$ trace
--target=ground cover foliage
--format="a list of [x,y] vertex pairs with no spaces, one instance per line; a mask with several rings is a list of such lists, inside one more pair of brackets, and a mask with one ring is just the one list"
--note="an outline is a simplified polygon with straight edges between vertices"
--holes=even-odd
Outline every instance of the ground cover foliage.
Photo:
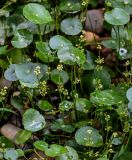
[[132,131],[131,127],[132,99],[132,25],[131,21],[132,9],[132,1],[130,0],[66,0],[2,0],[0,3],[0,159],[11,160],[110,160],[132,160]]

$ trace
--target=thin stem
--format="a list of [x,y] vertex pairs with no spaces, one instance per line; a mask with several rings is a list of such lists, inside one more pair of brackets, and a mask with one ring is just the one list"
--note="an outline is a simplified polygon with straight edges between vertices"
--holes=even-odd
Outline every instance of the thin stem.
[[74,66],[73,70],[74,68],[74,75],[75,87],[74,85],[76,91],[76,66]]
[[24,155],[23,157],[27,160],[30,160]]
[[82,78],[82,69],[81,72],[79,70],[78,75],[80,82],[80,87],[81,95],[83,95],[83,86],[81,76]]
[[[4,112],[3,110],[0,116],[0,120],[1,122],[4,116]],[[0,103],[1,103],[3,108],[4,108],[4,104],[1,100]]]
[[[107,129],[106,138],[106,144],[108,140],[108,137],[109,131]],[[108,122],[107,120],[107,124],[106,128],[108,128]]]
[[39,24],[38,27],[39,37],[40,41],[42,41],[41,28]]
[[44,158],[34,149],[35,154],[42,160],[47,160]]
[[120,34],[119,25],[118,28],[118,40],[119,40],[118,44],[119,45],[118,48],[119,46],[118,51],[119,53],[120,45]]
[[55,22],[57,34],[59,34],[58,19],[58,7],[56,5],[55,12]]

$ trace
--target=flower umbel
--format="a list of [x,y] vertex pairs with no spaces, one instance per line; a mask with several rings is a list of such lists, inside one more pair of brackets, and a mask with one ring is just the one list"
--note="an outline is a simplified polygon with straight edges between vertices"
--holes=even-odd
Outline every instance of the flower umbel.
[[58,64],[57,69],[58,70],[60,71],[63,70],[63,65],[62,64]]
[[41,95],[44,96],[47,94],[49,89],[46,81],[44,80],[40,82],[39,86],[39,90]]
[[37,76],[41,73],[40,66],[36,66],[36,68],[34,70],[34,74]]
[[6,86],[0,90],[0,101],[3,101],[5,99],[7,92],[7,87]]
[[82,0],[82,6],[87,6],[89,4],[89,0]]
[[58,85],[58,89],[55,90],[57,91],[65,96],[68,96],[68,90],[63,87],[65,86],[61,85]]

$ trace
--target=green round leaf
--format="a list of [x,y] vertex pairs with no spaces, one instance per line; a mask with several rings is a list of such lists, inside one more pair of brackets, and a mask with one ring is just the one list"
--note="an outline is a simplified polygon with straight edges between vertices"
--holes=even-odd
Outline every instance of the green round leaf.
[[90,93],[94,91],[96,88],[97,84],[97,80],[100,79],[100,83],[102,84],[104,90],[105,89],[109,89],[111,84],[111,78],[109,72],[105,69],[101,69],[103,70],[95,71],[90,71],[86,74],[84,75],[82,79],[83,83],[84,92],[86,93]]
[[17,151],[15,149],[11,148],[12,149],[6,149],[5,153],[4,154],[4,158],[8,160],[17,160],[19,156]]
[[18,144],[23,144],[30,138],[31,138],[32,133],[29,131],[25,130],[21,130],[16,134],[15,139],[15,143]]
[[27,83],[22,81],[20,81],[22,87],[23,86],[30,88],[35,88],[40,84],[37,82],[31,82]]
[[49,101],[45,100],[39,100],[38,105],[41,110],[45,111],[49,111],[53,108],[51,104],[50,105]]
[[54,131],[61,130],[68,133],[72,133],[75,129],[75,127],[74,126],[69,124],[65,124],[63,120],[61,119],[57,119],[57,120],[53,122],[51,126],[51,130]]
[[21,149],[16,149],[17,152],[19,157],[23,157],[24,155],[24,151]]
[[0,144],[4,144],[5,146],[5,148],[13,148],[14,146],[14,144],[9,140],[3,136],[0,136]]
[[66,71],[62,70],[60,71],[56,69],[54,69],[53,71],[52,69],[51,76],[51,80],[55,83],[59,85],[61,84],[65,84],[69,79],[69,77]]
[[40,130],[44,128],[46,123],[44,118],[37,110],[33,109],[30,109],[26,110],[26,111],[23,115],[23,124],[25,129],[29,131],[35,132]]
[[44,42],[36,42],[36,48],[37,48],[39,52],[36,52],[36,55],[41,61],[46,62],[53,62],[54,60],[54,56],[53,56],[51,51],[48,45],[48,43]]
[[121,154],[119,155],[118,160],[131,160],[132,156],[132,151],[131,153],[128,149],[128,151],[126,150]]
[[54,36],[50,39],[49,44],[52,49],[57,50],[64,47],[72,46],[72,44],[68,39],[63,36],[59,35],[56,35]]
[[16,149],[17,153],[18,153],[18,157],[23,157],[24,155],[24,151],[21,149]]
[[45,150],[45,154],[50,157],[54,157],[58,156],[67,152],[67,149],[64,147],[60,145],[55,144],[51,144],[49,149],[47,149]]
[[76,18],[66,18],[68,19],[64,19],[61,23],[61,31],[68,35],[79,35],[77,34],[81,33],[83,26],[82,28],[82,24],[80,20]]
[[60,129],[65,132],[69,133],[73,133],[75,131],[75,127],[72,125],[68,124],[64,124],[60,126],[62,127]]
[[28,55],[24,55],[22,52],[22,49],[15,48],[13,49],[10,51],[9,50],[10,59],[11,59],[13,64],[17,64],[22,63],[25,61],[28,61]]
[[38,81],[37,77],[34,73],[34,72],[36,65],[32,63],[24,63],[20,64],[17,64],[16,67],[15,71],[17,78],[23,82],[28,83],[33,83]]
[[6,79],[10,81],[17,81],[18,79],[16,76],[15,71],[16,65],[15,64],[11,64],[8,69],[4,72],[4,75],[5,79]]
[[17,48],[24,48],[31,44],[33,40],[33,36],[32,33],[27,30],[21,29],[23,30],[17,30],[15,33],[13,38],[11,42],[14,47]]
[[93,70],[95,66],[94,63],[95,59],[96,59],[94,54],[91,52],[87,50],[86,51],[86,62],[85,63],[81,65],[81,68],[84,70]]
[[101,91],[99,90],[92,93],[91,93],[90,97],[90,101],[95,104],[101,105],[105,105],[108,106],[122,104],[123,102],[123,100],[121,94],[114,90],[113,90],[107,89],[109,90],[103,90]]
[[55,24],[56,23],[52,22],[41,26],[43,30],[43,33],[46,34],[47,34],[54,31],[55,29]]
[[[33,63],[29,62],[27,63],[17,64],[15,70],[16,75],[19,80],[26,83],[32,83],[30,84],[37,83],[38,83],[38,79],[40,79],[45,75],[47,70],[47,66],[43,64],[37,63]],[[34,72],[34,71],[37,66],[41,67],[40,68],[40,72],[41,72],[37,77]]]
[[131,100],[128,104],[128,109],[131,115],[132,109],[132,102]]
[[86,60],[85,54],[79,49],[74,47],[64,47],[60,49],[59,49],[57,53],[58,57],[62,63],[63,62],[65,64],[73,65],[74,64],[79,64],[77,65],[83,64]]
[[23,110],[23,105],[24,105],[21,98],[17,96],[13,96],[15,97],[11,97],[11,105],[20,112]]
[[132,87],[128,89],[126,93],[127,98],[131,103],[132,101]]
[[76,13],[80,11],[81,9],[81,4],[79,0],[65,0],[61,2],[59,8],[60,6],[60,10],[63,12],[70,13]]
[[8,65],[9,67],[9,62],[5,59],[0,59],[0,67],[4,69],[7,69]]
[[85,126],[80,128],[76,131],[75,135],[75,139],[78,144],[89,147],[98,147],[102,146],[103,142],[103,137],[99,134],[98,130],[95,129],[89,126]]
[[[112,28],[111,32],[111,36],[113,40],[120,41],[118,39],[117,36],[117,32],[119,32],[120,40],[121,42],[120,43],[121,43],[120,46],[120,47],[124,47],[121,45],[124,45],[125,41],[124,43],[121,41],[126,40],[129,40],[129,33],[127,32],[129,32],[126,28],[125,26],[114,26],[116,27]],[[119,44],[119,43],[118,41],[118,46]],[[128,26],[129,28],[129,25]]]
[[36,3],[30,3],[26,5],[25,6],[23,9],[23,15],[30,21],[36,24],[44,24],[52,22],[52,19],[48,11],[49,10],[46,10],[44,6]]
[[43,62],[47,63],[54,62],[55,58],[53,55],[49,54],[45,54],[41,52],[36,52],[36,57],[37,57]]
[[51,54],[51,51],[48,45],[48,43],[40,41],[39,41],[37,42],[36,43],[36,47],[38,50],[40,52],[44,54]]
[[120,8],[124,9],[127,13],[132,14],[132,8],[131,10],[132,5],[132,1],[130,0],[107,0],[105,1],[106,5],[108,3],[110,3],[112,8]]
[[77,153],[75,149],[69,146],[64,147],[68,150],[68,152],[59,156],[57,159],[58,160],[78,160],[79,158]]
[[104,18],[105,16],[105,19],[109,24],[114,25],[124,25],[128,23],[130,19],[130,17],[128,13],[124,10],[120,8],[114,8],[113,10],[109,11],[106,12]]
[[65,112],[63,111],[68,111],[73,108],[73,102],[72,102],[66,100],[62,101],[59,105],[59,107],[60,111]]
[[108,39],[110,40],[106,40],[102,41],[102,45],[108,48],[114,49],[118,48],[119,44],[116,40],[112,39]]
[[37,57],[43,62],[47,63],[54,62],[54,61],[56,57],[51,54],[42,54],[41,52],[37,52],[36,54],[36,58]]
[[9,46],[6,45],[1,47],[0,48],[0,55],[5,55],[7,52],[7,47]]
[[101,157],[96,159],[97,160],[110,160],[107,158],[107,154],[102,156]]
[[17,152],[19,157],[23,157],[24,155],[24,151],[21,149],[16,149]]
[[92,106],[90,102],[90,101],[85,98],[77,98],[76,101],[76,110],[81,112],[88,113],[90,109]]
[[122,137],[113,137],[111,141],[112,144],[114,145],[118,145],[122,144]]
[[3,160],[4,158],[3,159],[3,155],[4,154],[0,153],[0,159]]
[[47,147],[49,146],[48,143],[45,142],[41,140],[37,140],[39,141],[36,141],[33,143],[34,147],[38,149],[39,150],[44,151],[49,148]]

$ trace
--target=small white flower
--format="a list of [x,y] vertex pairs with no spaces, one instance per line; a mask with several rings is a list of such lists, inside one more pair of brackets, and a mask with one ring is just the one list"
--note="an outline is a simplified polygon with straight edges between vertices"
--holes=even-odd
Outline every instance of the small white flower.
[[91,131],[93,130],[89,129],[87,130],[88,134],[91,134],[93,132]]
[[71,6],[71,3],[68,3],[67,6]]
[[124,0],[124,4],[127,5],[129,4],[129,1],[128,0]]
[[38,76],[41,72],[40,68],[41,70],[40,66],[36,66],[36,68],[34,70],[35,75],[37,75]]
[[127,54],[127,50],[124,48],[120,48],[119,51],[119,55],[121,56],[125,56]]

